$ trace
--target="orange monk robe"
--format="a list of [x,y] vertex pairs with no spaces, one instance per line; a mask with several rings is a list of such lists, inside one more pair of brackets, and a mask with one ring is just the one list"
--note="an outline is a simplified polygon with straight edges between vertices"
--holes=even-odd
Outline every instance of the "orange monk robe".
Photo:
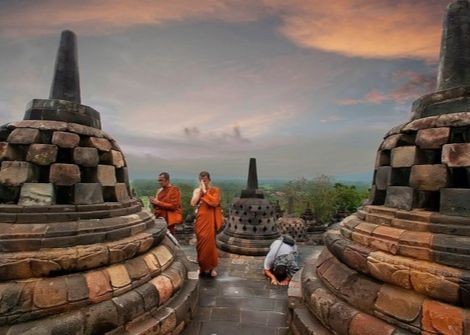
[[210,271],[217,267],[218,263],[218,253],[216,245],[216,225],[215,221],[216,209],[220,204],[220,193],[219,189],[215,187],[208,188],[207,194],[202,195],[199,202],[199,206],[196,217],[195,227],[195,231],[197,239],[197,243],[196,247],[197,251],[197,258],[201,271],[206,272]]
[[176,224],[182,223],[182,211],[180,191],[179,191],[178,187],[171,185],[160,189],[157,194],[156,197],[159,202],[158,205],[154,205],[155,209],[154,213],[156,217],[162,217],[166,220],[169,230],[174,234],[174,229]]

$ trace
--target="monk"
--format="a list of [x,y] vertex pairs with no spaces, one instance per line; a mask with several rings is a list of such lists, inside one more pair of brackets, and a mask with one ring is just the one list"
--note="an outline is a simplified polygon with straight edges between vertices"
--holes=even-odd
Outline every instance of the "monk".
[[217,273],[215,270],[218,264],[218,253],[216,245],[216,211],[220,204],[220,192],[218,188],[211,185],[210,173],[206,171],[202,171],[199,175],[199,187],[194,190],[191,202],[192,206],[197,207],[197,211],[195,225],[195,229],[197,241],[196,250],[197,248],[197,259],[199,264],[201,276],[217,277]]
[[170,183],[170,175],[166,172],[161,172],[158,177],[158,181],[161,187],[157,192],[156,197],[150,197],[150,201],[154,207],[154,212],[155,216],[164,218],[167,223],[168,229],[174,236],[176,225],[182,223],[182,213],[181,198],[179,188]]

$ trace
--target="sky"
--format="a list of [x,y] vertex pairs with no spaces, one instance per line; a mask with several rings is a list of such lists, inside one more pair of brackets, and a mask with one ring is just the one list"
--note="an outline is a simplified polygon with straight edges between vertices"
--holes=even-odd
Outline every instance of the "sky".
[[81,0],[0,0],[0,123],[22,119],[26,105],[32,98],[48,98],[61,29],[70,29],[77,33],[82,102],[100,112],[104,130],[117,139],[125,154],[133,178],[153,178],[161,171],[167,171],[174,177],[193,178],[202,170],[209,170],[215,178],[246,177],[250,157],[257,157],[258,174],[261,179],[279,179],[312,178],[323,174],[348,180],[371,181],[376,149],[389,128],[409,120],[411,103],[420,96],[435,90],[443,16],[449,0],[123,0]]

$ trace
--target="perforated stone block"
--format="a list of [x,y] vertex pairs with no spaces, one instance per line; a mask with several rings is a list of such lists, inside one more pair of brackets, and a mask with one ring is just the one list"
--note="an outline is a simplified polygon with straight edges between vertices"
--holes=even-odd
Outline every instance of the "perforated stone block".
[[442,162],[450,167],[470,167],[470,143],[455,143],[451,144],[447,144],[443,146],[442,155]]
[[439,128],[432,128],[419,130],[417,134],[416,143],[420,148],[425,149],[438,149],[448,142],[450,133],[450,128],[444,127]]
[[414,189],[410,187],[400,186],[388,186],[385,202],[385,206],[395,208],[407,210],[411,210],[413,205],[414,197]]
[[50,182],[60,186],[70,186],[80,182],[81,175],[80,170],[78,166],[73,164],[68,164],[56,163],[51,165],[49,177]]
[[437,164],[433,165],[417,165],[413,166],[411,170],[410,185],[415,188],[420,190],[429,191],[437,191],[447,186],[449,181],[449,177],[447,167],[442,164]]
[[462,216],[470,216],[470,189],[445,188],[441,190],[440,205],[440,211],[442,214]]
[[388,166],[378,167],[377,170],[375,180],[375,185],[377,190],[383,190],[387,189],[387,186],[389,186],[391,182],[392,167]]
[[417,148],[414,146],[406,146],[402,147],[399,147],[392,149],[391,156],[391,166],[396,168],[401,167],[410,167],[416,163],[417,159]]
[[0,183],[9,186],[19,186],[27,182],[35,182],[37,179],[37,168],[29,162],[13,161],[3,161],[1,165],[0,176]]
[[79,146],[80,138],[78,134],[66,132],[57,131],[53,133],[52,140],[52,144],[54,144],[62,148],[73,148]]
[[26,160],[31,162],[37,165],[46,166],[51,164],[55,162],[57,157],[58,150],[57,146],[53,145],[45,144],[31,144],[28,150]]
[[95,178],[97,183],[98,182],[104,186],[114,186],[116,183],[116,179],[115,168],[114,166],[106,165],[98,165],[97,168]]
[[10,144],[6,142],[0,142],[0,160],[22,160],[22,156],[21,151],[16,148],[15,147],[15,146]]
[[102,188],[101,184],[97,183],[76,183],[74,189],[74,203],[78,205],[83,205],[103,203],[103,195]]
[[38,129],[26,128],[17,128],[12,131],[8,137],[7,142],[14,144],[27,144],[38,143],[40,140],[40,132]]
[[98,149],[98,150],[107,152],[111,150],[112,146],[111,142],[104,138],[90,137],[85,140],[85,145],[91,147]]
[[99,158],[97,149],[95,148],[81,147],[76,147],[73,152],[73,158],[75,163],[82,166],[87,167],[93,167],[97,166],[99,162]]
[[125,164],[123,156],[121,152],[114,150],[110,151],[102,154],[101,159],[102,162],[105,163],[110,164],[116,167],[116,168],[120,168],[125,166]]
[[21,187],[21,191],[18,205],[29,206],[42,206],[53,205],[55,202],[55,195],[54,191],[53,184],[47,183],[26,183]]

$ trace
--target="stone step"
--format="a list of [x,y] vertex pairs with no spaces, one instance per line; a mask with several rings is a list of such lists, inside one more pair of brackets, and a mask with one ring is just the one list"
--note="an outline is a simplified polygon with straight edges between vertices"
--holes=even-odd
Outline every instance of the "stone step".
[[411,289],[419,293],[440,301],[460,306],[466,307],[470,307],[470,271],[406,257],[393,255],[379,251],[373,251],[372,249],[359,245],[348,239],[343,237],[338,231],[329,231],[326,235],[325,239],[328,250],[338,259],[352,269],[366,275],[372,276],[378,280],[407,289]]
[[5,280],[24,279],[38,277],[45,277],[60,273],[64,274],[79,271],[89,270],[97,267],[109,265],[124,261],[147,251],[154,246],[159,244],[164,238],[166,234],[166,223],[162,220],[158,220],[155,225],[143,232],[117,241],[112,242],[63,248],[58,248],[28,252],[24,251],[0,254],[0,279]]
[[1,308],[5,311],[0,318],[0,325],[4,325],[24,322],[63,312],[71,309],[114,299],[117,306],[131,304],[136,299],[140,300],[135,290],[143,290],[146,297],[152,289],[156,298],[149,302],[151,308],[162,305],[168,301],[182,286],[187,277],[187,270],[184,264],[174,256],[174,252],[164,245],[160,245],[144,254],[119,264],[84,273],[47,278],[35,279],[30,279],[26,282],[10,282],[2,286],[2,295],[13,296],[17,295],[23,298],[15,301],[6,299],[0,301]]

